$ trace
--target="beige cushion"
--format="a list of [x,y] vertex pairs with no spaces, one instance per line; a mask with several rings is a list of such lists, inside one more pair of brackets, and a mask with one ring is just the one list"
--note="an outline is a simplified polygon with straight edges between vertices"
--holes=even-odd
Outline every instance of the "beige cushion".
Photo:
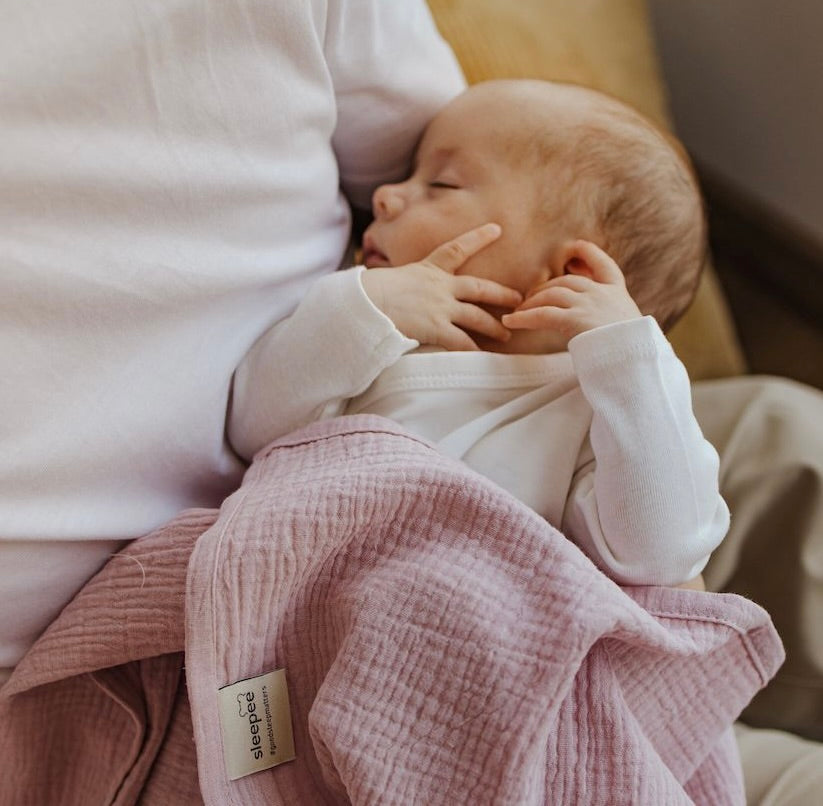
[[[530,77],[567,81],[587,85],[609,93],[631,105],[664,126],[669,121],[665,93],[655,53],[646,6],[641,0],[428,0],[440,30],[452,46],[470,83],[499,77]],[[741,373],[745,366],[727,306],[713,271],[708,270],[694,304],[669,335],[693,379],[720,377]]]

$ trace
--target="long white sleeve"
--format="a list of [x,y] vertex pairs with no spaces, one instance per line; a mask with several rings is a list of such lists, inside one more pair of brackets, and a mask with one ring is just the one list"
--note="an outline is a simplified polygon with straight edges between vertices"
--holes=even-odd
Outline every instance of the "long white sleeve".
[[239,454],[247,459],[275,438],[319,418],[340,413],[347,399],[361,393],[384,368],[392,364],[404,353],[418,346],[418,342],[403,336],[389,319],[372,304],[362,287],[360,276],[365,269],[361,266],[322,277],[312,286],[294,313],[266,333],[251,349],[235,374],[233,398],[228,422],[229,440]]
[[563,529],[595,559],[599,558],[612,577],[625,584],[677,584],[699,574],[728,529],[729,513],[718,487],[718,454],[704,438],[692,411],[688,375],[652,317],[646,317],[585,332],[571,340],[569,349],[584,394],[592,408],[591,445],[596,459],[578,471],[571,488],[563,520]]

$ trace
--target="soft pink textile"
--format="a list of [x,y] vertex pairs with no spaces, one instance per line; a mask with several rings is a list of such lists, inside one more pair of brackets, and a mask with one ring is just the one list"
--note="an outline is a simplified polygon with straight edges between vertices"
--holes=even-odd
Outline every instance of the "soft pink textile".
[[88,583],[26,655],[0,693],[0,805],[7,806],[134,804],[142,794],[143,802],[167,806],[200,802],[190,718],[183,677],[185,583],[188,563],[195,541],[216,520],[216,510],[194,510],[183,513],[164,528],[127,546]]
[[[216,804],[426,803],[611,804],[743,803],[740,771],[729,727],[749,699],[774,674],[784,655],[766,612],[741,597],[656,588],[621,589],[601,574],[578,549],[508,494],[378,417],[352,417],[318,423],[265,449],[219,513],[187,512],[169,526],[127,548],[90,583],[23,661],[2,693],[0,755],[21,773],[0,783],[0,802],[112,802],[175,803],[196,802],[190,723],[194,730],[203,800]],[[217,687],[279,667],[287,668],[298,760],[232,783],[225,776],[216,701]],[[192,546],[186,593],[186,671],[192,723],[179,677],[183,598],[182,578]],[[57,739],[45,714],[62,709]],[[23,791],[35,793],[30,801],[13,799]]]

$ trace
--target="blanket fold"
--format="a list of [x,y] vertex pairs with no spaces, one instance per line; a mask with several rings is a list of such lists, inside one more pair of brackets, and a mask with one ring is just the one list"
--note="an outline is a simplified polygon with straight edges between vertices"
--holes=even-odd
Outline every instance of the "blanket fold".
[[[622,589],[604,576],[572,543],[504,491],[380,417],[356,416],[321,422],[274,443],[257,456],[240,489],[219,510],[194,510],[126,548],[90,582],[20,664],[0,696],[0,751],[17,772],[0,780],[0,803],[167,803],[398,804],[612,804],[743,803],[739,764],[729,728],[742,709],[782,663],[782,647],[765,611],[735,595],[653,588]],[[272,769],[230,782],[224,766],[216,689],[277,668],[287,669],[297,759]],[[57,719],[59,740],[43,742]],[[184,644],[187,691],[180,678]]]

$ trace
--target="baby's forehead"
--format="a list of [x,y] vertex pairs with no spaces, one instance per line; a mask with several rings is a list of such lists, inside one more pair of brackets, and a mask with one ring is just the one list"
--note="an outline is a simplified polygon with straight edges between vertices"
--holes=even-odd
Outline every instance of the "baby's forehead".
[[564,147],[571,147],[582,134],[595,132],[607,139],[611,131],[625,130],[627,125],[642,126],[642,118],[620,102],[586,88],[529,80],[487,81],[471,87],[445,107],[430,124],[423,142],[432,147],[438,147],[447,141],[460,147],[483,150],[489,157],[503,159],[508,157],[521,158],[536,151],[542,160],[550,155],[553,149],[562,151]]

